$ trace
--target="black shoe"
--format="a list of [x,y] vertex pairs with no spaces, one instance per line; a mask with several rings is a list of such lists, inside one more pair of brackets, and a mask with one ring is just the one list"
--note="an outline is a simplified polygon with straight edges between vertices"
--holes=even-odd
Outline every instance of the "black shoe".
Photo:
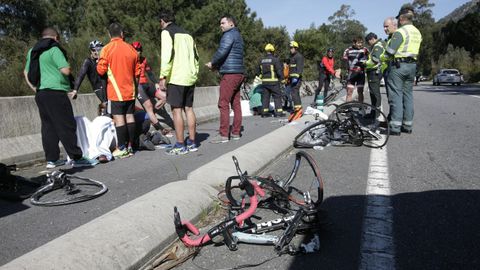
[[408,130],[402,127],[401,130],[401,132],[408,134],[412,134],[412,130]]
[[286,114],[283,112],[279,113],[276,113],[274,117],[278,118],[279,117],[286,117]]
[[402,133],[398,131],[394,131],[390,130],[389,133],[390,136],[400,136],[401,134]]
[[265,113],[261,115],[262,118],[266,118],[271,117],[273,116],[269,113]]

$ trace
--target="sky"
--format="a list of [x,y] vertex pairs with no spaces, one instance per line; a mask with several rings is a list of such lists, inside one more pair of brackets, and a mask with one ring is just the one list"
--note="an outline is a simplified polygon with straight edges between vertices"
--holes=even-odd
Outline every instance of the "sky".
[[[367,28],[367,32],[374,32],[380,37],[384,37],[383,22],[385,18],[391,16],[395,17],[403,4],[413,2],[406,0],[336,0],[270,0],[246,0],[248,7],[257,13],[257,18],[261,18],[265,26],[285,26],[292,36],[296,29],[308,29],[312,23],[317,27],[324,23],[329,23],[327,18],[340,9],[341,4],[348,4],[355,12],[353,18],[361,22]],[[432,9],[434,19],[437,21],[447,15],[455,9],[470,0],[429,0],[436,5]]]

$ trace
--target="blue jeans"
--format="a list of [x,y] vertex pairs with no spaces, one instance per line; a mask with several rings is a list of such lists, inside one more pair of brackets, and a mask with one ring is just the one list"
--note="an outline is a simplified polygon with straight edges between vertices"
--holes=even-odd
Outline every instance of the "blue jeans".
[[412,130],[414,112],[413,93],[413,84],[415,79],[416,69],[416,63],[400,63],[399,67],[392,65],[389,72],[387,82],[386,81],[388,92],[389,90],[388,98],[390,106],[390,114],[391,118],[389,124],[391,131],[399,132],[402,126],[406,130]]

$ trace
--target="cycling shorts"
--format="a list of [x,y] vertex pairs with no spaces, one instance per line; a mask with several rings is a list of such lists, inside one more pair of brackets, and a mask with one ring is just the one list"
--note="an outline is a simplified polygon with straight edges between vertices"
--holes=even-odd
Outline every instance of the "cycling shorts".
[[195,86],[183,86],[172,84],[168,84],[167,87],[167,102],[171,107],[178,108],[191,107],[193,106],[194,94],[194,90]]
[[347,85],[351,85],[359,87],[363,87],[365,83],[365,73],[363,72],[350,72],[347,81]]

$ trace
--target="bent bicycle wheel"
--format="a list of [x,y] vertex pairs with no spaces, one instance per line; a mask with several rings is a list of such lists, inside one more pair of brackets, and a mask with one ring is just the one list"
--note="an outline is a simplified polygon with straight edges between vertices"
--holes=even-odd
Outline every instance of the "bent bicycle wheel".
[[339,122],[345,121],[347,119],[354,120],[356,124],[360,127],[362,135],[362,145],[373,148],[381,148],[387,144],[389,136],[389,130],[388,123],[382,127],[381,123],[382,121],[386,122],[387,118],[382,111],[367,103],[353,102],[347,102],[337,107],[332,114]]
[[311,148],[315,146],[325,146],[330,143],[333,137],[335,128],[337,124],[336,121],[330,120],[323,120],[314,123],[303,130],[295,137],[293,144],[294,147],[299,148]]
[[302,151],[298,151],[295,155],[294,165],[290,174],[282,186],[289,194],[289,200],[295,204],[309,208],[318,210],[323,200],[324,192],[324,184],[318,164],[312,156],[306,152]]
[[42,206],[56,206],[76,203],[93,199],[98,197],[106,193],[108,189],[105,184],[93,179],[70,175],[68,175],[62,172],[54,171],[47,179],[47,184],[39,188],[32,196],[30,200],[33,205]]

